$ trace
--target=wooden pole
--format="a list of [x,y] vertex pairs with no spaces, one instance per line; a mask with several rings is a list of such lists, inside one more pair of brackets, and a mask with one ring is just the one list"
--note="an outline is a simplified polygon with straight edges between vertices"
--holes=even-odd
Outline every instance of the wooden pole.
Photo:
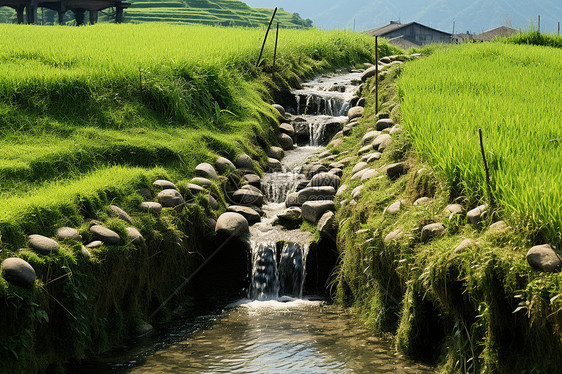
[[272,75],[276,75],[275,74],[276,58],[278,42],[279,30],[279,22],[277,22],[276,36],[275,43],[274,53],[273,64]]
[[259,57],[256,64],[256,67],[258,67],[260,63],[263,53],[267,39],[270,28],[272,24],[278,8],[276,7],[270,20],[264,39],[261,49]]
[[376,104],[375,108],[376,110],[377,115],[379,111],[379,95],[378,78],[379,74],[378,63],[379,65],[378,58],[378,36],[375,36],[375,61],[376,65],[375,84],[375,88],[376,94],[375,92]]
[[560,22],[558,22],[558,35],[560,35]]
[[538,31],[540,34],[541,30],[541,25],[540,14],[538,17]]
[[491,202],[492,200],[491,190],[490,179],[489,170],[485,152],[484,148],[482,130],[483,129],[479,128],[479,132],[480,144],[481,152],[485,169],[486,176],[486,180],[487,188],[490,200]]

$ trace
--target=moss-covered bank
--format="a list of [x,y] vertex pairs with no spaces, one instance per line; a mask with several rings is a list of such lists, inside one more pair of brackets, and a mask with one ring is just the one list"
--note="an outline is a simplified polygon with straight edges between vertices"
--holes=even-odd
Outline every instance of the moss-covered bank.
[[[367,104],[359,126],[354,128],[340,141],[332,142],[332,152],[340,155],[335,160],[347,163],[342,180],[348,187],[338,198],[336,204],[340,230],[338,238],[341,260],[336,276],[338,301],[355,309],[378,334],[394,334],[398,351],[437,364],[443,372],[500,373],[562,373],[559,357],[562,350],[561,320],[559,298],[561,291],[561,275],[541,273],[531,269],[524,254],[533,244],[528,231],[512,229],[508,224],[491,225],[503,217],[509,224],[509,218],[491,214],[476,226],[467,223],[466,211],[472,209],[467,200],[450,189],[444,177],[438,173],[416,153],[406,128],[392,133],[393,143],[383,152],[380,160],[371,161],[368,167],[379,171],[378,175],[362,182],[360,178],[352,181],[351,169],[362,159],[358,152],[365,144],[361,138],[372,129],[379,118],[390,117],[397,123],[401,122],[400,99],[396,81],[402,69],[407,69],[407,65],[392,68],[382,79],[380,92],[381,110],[375,113],[374,78],[363,85],[362,92]],[[422,241],[424,226],[440,222],[445,229],[443,234]],[[403,161],[407,172],[394,179],[387,177],[386,166]],[[465,213],[453,214],[445,208],[452,203],[459,203]],[[401,207],[392,214],[387,208],[399,200]],[[353,198],[354,187],[364,185],[360,193]]]

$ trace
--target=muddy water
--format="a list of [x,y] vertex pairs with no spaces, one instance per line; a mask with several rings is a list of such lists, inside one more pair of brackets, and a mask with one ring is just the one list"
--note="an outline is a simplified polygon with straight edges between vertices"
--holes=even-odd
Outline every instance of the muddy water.
[[356,318],[347,314],[337,306],[329,305],[322,301],[284,298],[276,301],[259,301],[241,300],[218,314],[199,319],[195,326],[189,325],[188,332],[176,331],[173,336],[183,336],[181,340],[161,349],[156,349],[143,357],[122,357],[119,362],[95,368],[90,372],[105,373],[113,372],[132,373],[327,373],[434,373],[431,369],[415,363],[397,355],[389,342],[372,337],[372,333],[358,322]]

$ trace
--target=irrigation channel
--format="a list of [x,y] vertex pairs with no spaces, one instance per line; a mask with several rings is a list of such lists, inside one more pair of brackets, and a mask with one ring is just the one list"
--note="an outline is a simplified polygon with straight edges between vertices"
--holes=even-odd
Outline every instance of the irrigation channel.
[[262,180],[262,189],[268,200],[262,208],[264,213],[262,220],[250,228],[253,267],[247,298],[233,302],[222,309],[170,324],[162,331],[133,342],[131,346],[84,365],[80,372],[179,373],[340,373],[434,373],[431,369],[397,355],[390,341],[373,337],[360,321],[323,297],[302,294],[306,271],[306,261],[310,244],[314,239],[313,234],[298,229],[290,230],[274,224],[276,217],[286,209],[285,200],[288,194],[306,187],[307,179],[302,170],[307,159],[324,150],[324,146],[347,120],[346,114],[352,100],[357,100],[356,93],[360,78],[360,72],[341,75],[319,78],[303,85],[302,89],[294,91],[294,108],[287,106],[294,127],[297,146],[286,154],[280,171],[266,173]]

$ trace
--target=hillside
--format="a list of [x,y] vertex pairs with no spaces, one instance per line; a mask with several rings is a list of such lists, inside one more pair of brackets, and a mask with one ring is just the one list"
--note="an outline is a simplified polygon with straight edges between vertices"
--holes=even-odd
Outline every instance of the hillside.
[[459,32],[469,31],[478,33],[502,25],[510,26],[519,29],[528,29],[530,22],[537,23],[537,16],[541,15],[542,29],[548,32],[557,32],[557,21],[562,21],[562,5],[552,0],[543,0],[535,2],[529,2],[521,0],[508,1],[504,0],[492,1],[478,0],[474,1],[462,0],[457,1],[445,0],[436,0],[421,3],[413,0],[399,0],[392,2],[377,0],[367,2],[360,0],[349,0],[344,2],[335,0],[311,0],[306,2],[294,0],[245,0],[248,5],[258,7],[267,7],[278,6],[292,13],[297,12],[304,18],[312,18],[316,26],[330,29],[337,28],[353,28],[354,20],[357,32],[385,25],[391,20],[400,20],[404,22],[416,21],[444,31],[451,32],[453,21],[457,22],[455,28]]

